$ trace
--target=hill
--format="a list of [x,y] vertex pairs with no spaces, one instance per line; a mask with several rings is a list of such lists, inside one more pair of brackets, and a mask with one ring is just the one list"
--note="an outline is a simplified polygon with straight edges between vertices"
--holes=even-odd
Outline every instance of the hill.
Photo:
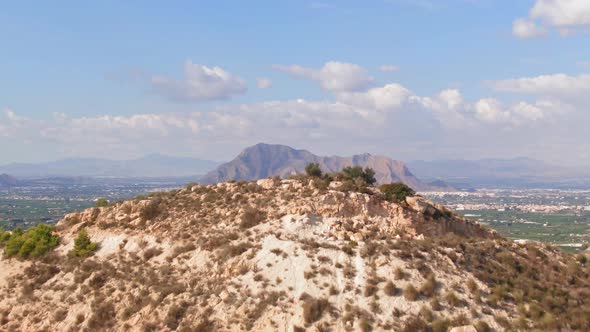
[[180,177],[200,175],[216,167],[219,163],[212,161],[193,158],[167,156],[163,155],[153,154],[138,159],[130,160],[114,160],[90,158],[66,159],[52,162],[32,164],[33,163],[16,163],[0,166],[0,172],[5,172],[20,177],[141,177]]
[[17,185],[17,179],[7,174],[0,174],[0,188],[7,188],[12,187]]
[[[190,185],[185,189],[152,195],[68,215],[53,229],[59,240],[57,247],[44,256],[31,261],[0,257],[0,330],[102,331],[246,331],[445,331],[454,326],[474,325],[480,331],[531,330],[586,330],[590,329],[589,271],[587,262],[543,245],[514,243],[443,207],[416,196],[389,201],[375,188],[369,187],[366,193],[342,190],[342,184],[334,182],[325,185],[308,177],[297,180],[264,179],[256,182],[222,183],[207,186]],[[90,257],[73,257],[71,249],[95,247],[79,238],[85,229],[93,242],[99,245]],[[14,252],[15,240],[4,244]],[[33,239],[26,250],[38,247]]]
[[244,149],[234,160],[219,166],[214,170],[206,174],[200,181],[206,184],[216,183],[231,180],[252,180],[276,176],[286,178],[292,175],[305,173],[305,166],[310,163],[319,163],[324,172],[336,172],[347,166],[371,167],[376,173],[376,178],[379,183],[403,182],[418,191],[444,191],[455,190],[447,185],[432,185],[425,183],[414,176],[403,162],[391,159],[387,157],[367,154],[355,155],[351,157],[341,157],[335,156],[327,157],[317,156],[306,150],[298,150],[287,146],[266,144],[261,143]]

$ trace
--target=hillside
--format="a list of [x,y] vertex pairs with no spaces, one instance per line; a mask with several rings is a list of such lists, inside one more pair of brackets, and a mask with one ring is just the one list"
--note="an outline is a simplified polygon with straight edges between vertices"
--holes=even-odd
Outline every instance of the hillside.
[[375,172],[378,183],[388,183],[401,181],[418,191],[449,191],[454,189],[446,185],[438,186],[425,183],[414,176],[403,162],[395,160],[382,156],[375,156],[368,154],[355,155],[351,157],[340,157],[336,156],[324,157],[315,155],[305,150],[299,150],[283,145],[273,145],[261,143],[247,148],[231,161],[221,165],[201,178],[202,183],[209,184],[232,180],[253,180],[277,176],[286,178],[292,175],[304,173],[305,166],[310,163],[319,163],[324,172],[336,172],[347,166],[371,167]]
[[7,174],[0,174],[0,188],[7,188],[12,187],[17,185],[17,179]]
[[[53,230],[60,238],[59,244],[48,256],[32,261],[0,258],[0,329],[36,331],[245,331],[446,331],[452,326],[474,325],[480,331],[519,329],[557,330],[561,328],[582,331],[590,328],[588,263],[549,247],[531,244],[516,244],[443,207],[416,196],[397,202],[387,200],[373,187],[366,193],[341,191],[341,183],[332,182],[326,187],[318,181],[302,178],[298,180],[265,179],[254,182],[222,183],[207,186],[191,185],[182,190],[156,194],[68,215]],[[89,258],[71,258],[68,253],[74,246],[74,239],[85,228],[99,249]]]
[[115,160],[92,158],[65,159],[51,162],[41,163],[16,163],[0,166],[0,172],[4,172],[21,177],[135,177],[170,177],[172,173],[177,177],[183,177],[204,174],[218,165],[219,163],[212,161],[193,158],[164,156],[166,155],[153,154],[138,159],[128,160]]

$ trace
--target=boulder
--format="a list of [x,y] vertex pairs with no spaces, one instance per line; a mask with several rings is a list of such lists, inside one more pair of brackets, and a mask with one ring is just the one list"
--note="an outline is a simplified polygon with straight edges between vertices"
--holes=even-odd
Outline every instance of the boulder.
[[412,196],[414,197],[408,197],[407,196],[406,201],[411,208],[416,211],[423,214],[435,214],[436,212],[436,208],[426,200],[424,198],[416,196]]
[[261,179],[256,181],[256,184],[262,188],[266,190],[271,189],[275,186],[275,181],[272,179]]

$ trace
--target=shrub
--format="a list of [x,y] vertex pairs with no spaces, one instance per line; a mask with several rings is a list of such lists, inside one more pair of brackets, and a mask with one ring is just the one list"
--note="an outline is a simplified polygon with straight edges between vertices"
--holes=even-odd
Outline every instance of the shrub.
[[96,203],[96,207],[104,207],[108,206],[109,203],[107,199],[103,198],[99,198],[101,199],[98,199]]
[[309,163],[305,168],[306,173],[308,176],[315,177],[322,177],[323,174],[321,169],[319,163]]
[[158,216],[161,212],[161,208],[160,206],[161,200],[156,198],[152,199],[151,199],[149,203],[141,209],[140,214],[141,219],[144,220],[152,220]]
[[252,207],[250,207],[246,209],[241,217],[241,220],[239,226],[243,229],[247,229],[256,226],[266,218],[264,212]]
[[434,274],[430,273],[427,278],[427,279],[420,289],[420,293],[424,296],[430,298],[428,297],[432,297],[436,293],[437,283]]
[[341,175],[344,179],[353,181],[357,179],[361,179],[368,185],[372,185],[376,183],[375,175],[375,171],[373,169],[366,167],[363,171],[363,168],[359,166],[349,167],[351,166],[343,168]]
[[477,284],[473,278],[470,278],[467,282],[467,287],[472,294],[476,295],[479,290],[479,288]]
[[407,196],[415,196],[415,191],[411,188],[405,184],[401,182],[395,182],[397,183],[385,184],[380,186],[379,188],[382,193],[385,200],[396,203],[404,202]]
[[59,241],[59,237],[52,234],[52,227],[45,224],[40,224],[32,228],[31,228],[24,232],[18,228],[13,231],[6,242],[4,254],[8,257],[15,256],[22,258],[39,257],[45,254],[58,245]]
[[165,321],[166,326],[172,330],[176,330],[179,326],[180,322],[184,316],[186,311],[187,305],[186,303],[182,303],[179,305],[173,305],[169,308]]
[[431,309],[430,309],[426,306],[422,306],[420,310],[420,317],[429,322],[432,322],[434,318],[434,315]]
[[309,296],[305,298],[303,305],[303,316],[306,323],[309,324],[313,323],[319,320],[322,316],[324,312],[328,309],[330,305],[328,299],[316,299]]
[[80,231],[77,237],[74,241],[74,247],[69,254],[74,257],[86,257],[88,256],[97,249],[98,244],[91,241],[86,230],[84,229]]
[[406,299],[406,300],[413,301],[417,300],[419,293],[413,285],[409,284],[404,288],[404,290],[403,294]]
[[445,294],[445,299],[448,304],[452,307],[455,307],[459,305],[461,301],[460,300],[453,291],[450,291]]
[[404,279],[405,277],[405,272],[399,267],[397,267],[394,272],[394,279],[397,280]]
[[10,233],[0,228],[0,245],[4,245],[8,240],[10,237]]
[[409,318],[404,321],[404,325],[402,329],[403,332],[429,331],[428,330],[428,324],[421,318],[417,316],[410,316]]
[[446,318],[438,318],[432,322],[432,332],[446,332],[450,329],[451,324],[450,320]]
[[384,293],[389,296],[395,296],[397,293],[397,289],[395,285],[392,281],[388,281],[384,287]]
[[492,331],[488,324],[488,323],[484,322],[486,321],[480,320],[475,325],[477,332],[490,332]]

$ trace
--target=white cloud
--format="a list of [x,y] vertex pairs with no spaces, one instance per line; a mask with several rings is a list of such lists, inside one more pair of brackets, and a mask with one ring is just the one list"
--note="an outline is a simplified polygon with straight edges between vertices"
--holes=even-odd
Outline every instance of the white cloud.
[[247,89],[244,80],[230,73],[219,67],[208,67],[203,65],[193,64],[190,60],[185,62],[184,69],[184,77],[180,79],[171,78],[166,76],[153,76],[149,79],[149,83],[155,92],[171,100],[181,102],[196,102],[220,99],[226,99],[233,95],[244,93]]
[[590,25],[590,1],[586,0],[536,0],[529,13],[528,18],[521,18],[514,21],[513,28],[513,34],[518,37],[523,38],[530,38],[546,34],[546,28],[549,27],[557,28],[561,36],[567,36],[571,35],[576,27]]
[[480,120],[485,122],[492,123],[498,123],[507,121],[509,118],[509,113],[503,110],[500,102],[492,98],[486,98],[478,101],[475,105],[475,117]]
[[394,65],[389,64],[385,64],[381,66],[380,67],[380,71],[385,72],[391,72],[398,71],[399,69],[399,67]]
[[533,18],[542,20],[553,26],[562,27],[567,27],[579,25],[590,25],[590,2],[586,0],[537,0],[530,12],[530,16]]
[[381,87],[373,88],[365,92],[343,92],[337,94],[337,99],[342,102],[359,107],[369,109],[373,109],[381,111],[393,110],[400,107],[406,103],[413,94],[411,91],[398,84],[392,83]]
[[535,94],[558,96],[579,96],[587,98],[590,93],[590,74],[583,74],[576,76],[571,76],[564,74],[553,74],[551,75],[542,75],[534,77],[527,77],[502,80],[491,82],[492,87],[497,91],[516,93]]
[[263,89],[267,89],[271,87],[272,86],[272,82],[270,79],[264,78],[258,78],[257,80],[257,84],[258,88]]
[[547,31],[544,27],[538,26],[535,22],[528,19],[521,19],[514,20],[513,25],[513,31],[512,29],[514,35],[520,38],[532,38],[539,37],[547,35]]
[[272,68],[298,78],[313,80],[318,81],[324,90],[336,92],[349,91],[359,91],[364,90],[370,86],[374,80],[368,73],[366,69],[356,64],[334,61],[326,62],[322,68],[318,69],[309,68],[298,65],[273,65]]

